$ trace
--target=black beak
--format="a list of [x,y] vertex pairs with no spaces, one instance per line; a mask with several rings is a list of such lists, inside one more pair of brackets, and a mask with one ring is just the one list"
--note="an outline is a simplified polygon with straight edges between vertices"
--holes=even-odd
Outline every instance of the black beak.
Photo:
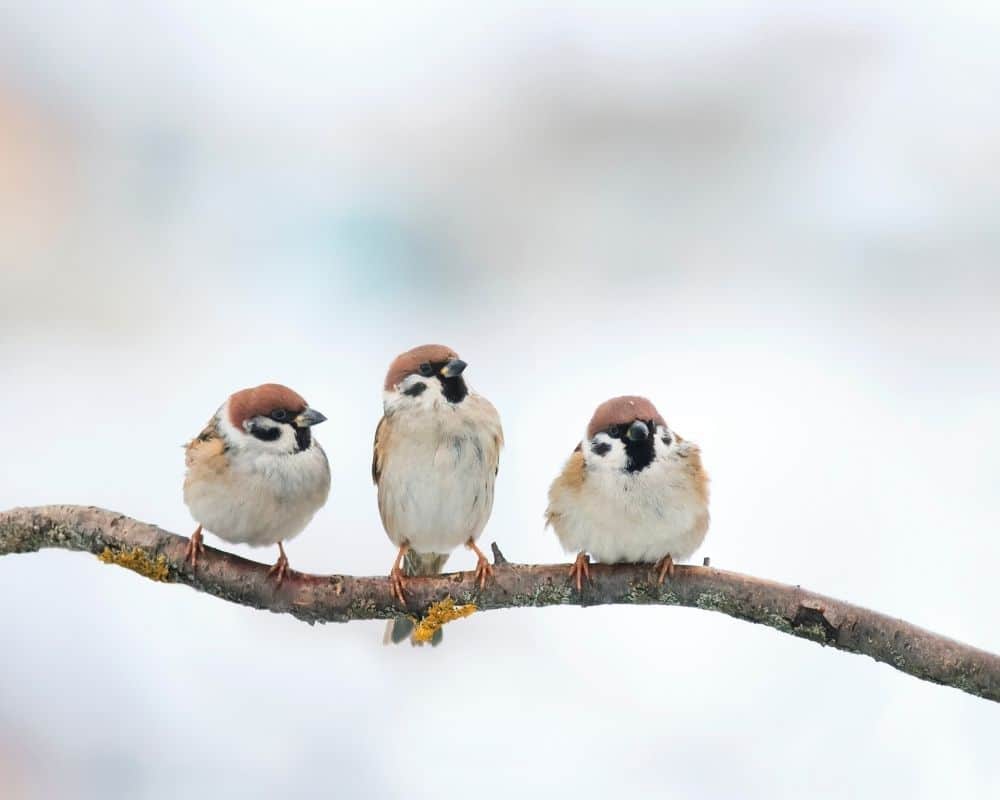
[[322,423],[328,419],[318,411],[307,407],[304,411],[294,418],[294,423],[299,427],[310,427]]
[[440,371],[441,375],[446,378],[451,378],[461,375],[467,366],[465,361],[456,358],[448,362]]
[[630,441],[637,442],[645,440],[649,434],[649,428],[643,421],[635,421],[630,426],[627,432],[627,437]]

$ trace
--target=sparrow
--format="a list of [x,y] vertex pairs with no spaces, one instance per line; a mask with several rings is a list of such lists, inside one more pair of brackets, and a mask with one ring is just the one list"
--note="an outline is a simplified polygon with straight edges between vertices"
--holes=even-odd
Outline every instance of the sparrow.
[[[452,550],[463,544],[477,555],[475,574],[481,588],[494,571],[476,542],[491,515],[499,457],[503,436],[499,415],[491,402],[470,390],[463,376],[467,364],[451,349],[441,345],[424,345],[400,354],[390,365],[383,385],[383,414],[375,433],[372,477],[378,491],[378,505],[383,527],[398,551],[389,576],[395,598],[405,605],[405,577],[438,574]],[[411,624],[405,616],[390,624],[392,641],[405,639]]]
[[659,584],[673,574],[674,562],[689,557],[701,544],[709,527],[708,482],[698,446],[672,431],[649,399],[636,396],[623,396],[606,401],[596,409],[586,433],[549,489],[546,518],[566,551],[579,554],[569,572],[581,592],[583,577],[589,578],[589,555],[604,563],[629,562],[656,563]]
[[229,542],[261,547],[277,544],[280,556],[268,574],[275,576],[279,587],[288,571],[288,560],[282,544],[300,533],[327,499],[330,487],[330,468],[324,451],[312,435],[312,427],[326,420],[325,416],[309,406],[301,396],[284,385],[269,383],[235,392],[225,401],[198,436],[186,445],[186,472],[183,497],[198,526],[190,538],[185,558],[196,569],[198,556],[204,552],[202,528]]

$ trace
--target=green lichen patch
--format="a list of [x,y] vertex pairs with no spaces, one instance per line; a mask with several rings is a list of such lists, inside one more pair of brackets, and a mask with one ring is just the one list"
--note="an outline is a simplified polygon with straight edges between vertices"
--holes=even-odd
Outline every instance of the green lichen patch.
[[622,599],[625,603],[636,604],[655,604],[680,605],[680,599],[671,589],[668,582],[662,585],[643,581],[629,583],[629,589]]
[[706,591],[699,594],[695,602],[696,606],[701,609],[715,611],[738,617],[743,616],[742,611],[738,604],[721,592],[714,592]]
[[803,638],[825,645],[829,643],[826,630],[821,624],[806,624],[797,626],[791,628],[790,632],[794,635]]
[[510,606],[519,606],[537,607],[568,604],[572,604],[578,602],[580,598],[574,586],[568,582],[564,584],[558,584],[550,581],[546,581],[529,592],[521,592],[511,595]]
[[373,599],[365,597],[359,597],[352,600],[350,607],[350,611],[348,615],[348,619],[360,618],[363,619],[374,618],[377,607]]

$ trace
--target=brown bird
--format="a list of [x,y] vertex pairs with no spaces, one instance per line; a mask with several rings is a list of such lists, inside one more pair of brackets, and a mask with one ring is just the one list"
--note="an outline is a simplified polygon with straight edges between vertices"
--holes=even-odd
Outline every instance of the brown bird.
[[698,446],[673,432],[650,401],[642,397],[626,396],[609,400],[598,407],[587,428],[584,440],[577,446],[560,475],[551,483],[546,517],[566,551],[578,553],[570,573],[580,591],[584,577],[589,578],[589,554],[604,563],[629,562],[656,563],[660,582],[673,573],[673,562],[689,557],[701,544],[709,526],[708,481]]
[[327,419],[321,413],[309,407],[301,396],[285,386],[271,383],[234,393],[218,410],[199,435],[187,445],[184,499],[198,524],[189,544],[186,557],[196,569],[198,556],[204,550],[202,528],[229,542],[260,546],[278,544],[280,556],[271,571],[280,586],[289,568],[282,543],[299,534],[328,499],[331,472],[325,452],[312,435],[311,427]]
[[[384,414],[376,429],[372,474],[378,489],[379,512],[387,535],[399,551],[390,573],[396,599],[405,604],[405,577],[439,573],[451,551],[463,544],[477,554],[476,576],[482,587],[494,570],[476,543],[490,516],[494,497],[494,485],[503,438],[499,414],[489,401],[469,389],[463,377],[466,365],[451,348],[439,345],[424,345],[403,353],[390,364],[383,387]],[[413,625],[402,616],[390,625],[392,641],[405,639]]]

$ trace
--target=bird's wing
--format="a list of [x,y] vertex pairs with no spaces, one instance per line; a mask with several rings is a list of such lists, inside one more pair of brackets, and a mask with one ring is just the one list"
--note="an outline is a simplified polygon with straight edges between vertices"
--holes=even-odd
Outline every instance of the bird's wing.
[[219,431],[216,420],[214,417],[198,435],[185,446],[185,459],[186,465],[189,469],[201,467],[210,468],[216,467],[220,468],[224,466],[223,454],[226,450],[226,443]]
[[557,524],[561,516],[560,508],[572,501],[572,495],[579,491],[583,485],[586,472],[582,446],[578,445],[572,453],[561,472],[551,484],[548,495],[549,503],[545,513],[547,526]]
[[702,463],[700,447],[693,442],[688,442],[675,433],[678,444],[678,453],[685,461],[685,468],[691,480],[694,490],[703,503],[708,503],[709,495],[709,479]]
[[374,484],[378,485],[385,461],[386,449],[390,427],[387,421],[387,417],[383,416],[380,420],[376,429],[373,448],[372,473],[372,479]]
[[492,447],[489,457],[494,465],[494,475],[498,474],[499,464],[499,454],[504,445],[504,437],[499,414],[491,402],[481,395],[473,394],[471,398],[475,405],[475,413],[477,420],[481,420],[485,425],[492,429],[493,433],[491,440]]

